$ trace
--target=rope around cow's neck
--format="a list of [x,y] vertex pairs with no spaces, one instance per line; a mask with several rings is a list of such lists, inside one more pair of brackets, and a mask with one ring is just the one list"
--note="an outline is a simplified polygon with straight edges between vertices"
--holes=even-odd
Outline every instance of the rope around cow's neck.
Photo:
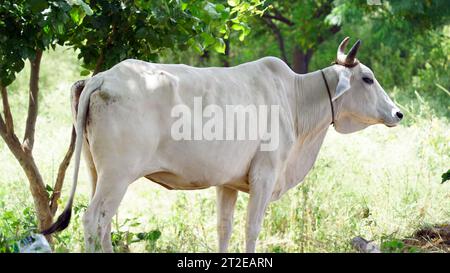
[[334,127],[335,125],[335,118],[334,107],[331,94],[327,80],[323,70],[321,70],[321,73],[325,83],[327,91],[329,98],[331,109],[332,119],[331,123]]

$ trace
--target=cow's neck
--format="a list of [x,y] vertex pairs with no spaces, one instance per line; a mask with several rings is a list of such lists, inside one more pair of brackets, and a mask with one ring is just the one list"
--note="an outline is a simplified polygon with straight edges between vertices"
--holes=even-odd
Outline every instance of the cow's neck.
[[[311,73],[300,75],[296,75],[296,107],[297,139],[295,143],[291,148],[279,181],[278,182],[273,195],[273,199],[279,198],[282,194],[302,181],[313,165],[316,159],[324,138],[332,120],[330,101],[324,80],[320,71],[316,71]],[[332,97],[333,96],[337,85],[337,72],[331,67],[323,69],[329,86]]]
[[[296,75],[297,86],[296,90],[297,120],[297,137],[302,138],[310,134],[314,134],[327,128],[328,128],[332,120],[332,115],[330,101],[327,89],[321,71],[321,70],[301,75]],[[333,67],[328,67],[323,70],[332,95],[334,95],[337,83],[337,73]]]

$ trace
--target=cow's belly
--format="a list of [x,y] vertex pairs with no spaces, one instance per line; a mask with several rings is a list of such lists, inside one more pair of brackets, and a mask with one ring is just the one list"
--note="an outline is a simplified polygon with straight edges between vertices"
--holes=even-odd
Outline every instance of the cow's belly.
[[[165,171],[161,171],[144,176],[148,179],[170,190],[194,190],[205,189],[214,186],[208,181],[202,181],[198,180],[196,181],[191,181],[187,180],[181,176],[171,172]],[[246,177],[242,177],[238,179],[222,184],[230,188],[246,192],[248,192],[249,189]]]
[[213,186],[217,186],[224,185],[228,187],[243,191],[248,191],[248,187],[247,178],[250,165],[258,146],[257,141],[244,141],[245,143],[237,141],[175,141],[169,140],[159,146],[155,153],[152,154],[153,159],[145,173],[145,177],[169,189],[186,190],[204,189]]
[[147,178],[163,186],[168,189],[172,190],[176,189],[177,190],[187,190],[204,189],[210,187],[209,183],[206,181],[187,181],[181,176],[171,172],[167,171],[160,171],[144,176]]

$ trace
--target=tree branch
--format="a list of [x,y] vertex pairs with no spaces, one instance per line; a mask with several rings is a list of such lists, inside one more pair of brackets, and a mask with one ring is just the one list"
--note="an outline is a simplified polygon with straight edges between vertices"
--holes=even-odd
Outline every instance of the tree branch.
[[319,18],[330,13],[332,9],[333,1],[329,1],[325,3],[324,3],[314,12],[313,17],[315,18]]
[[37,49],[35,59],[30,61],[31,67],[29,86],[29,101],[28,112],[25,131],[24,137],[22,145],[23,149],[26,153],[31,153],[34,143],[35,127],[37,118],[38,110],[39,81],[40,66],[42,55],[42,50]]
[[293,26],[294,24],[294,23],[286,18],[275,15],[268,14],[264,14],[263,17],[264,18],[272,20],[276,20],[286,24],[289,26]]
[[[341,26],[335,25],[333,25],[327,30],[333,35],[337,33],[341,30]],[[318,45],[324,42],[326,38],[326,37],[323,36],[325,35],[319,35],[317,39],[317,45]]]
[[280,13],[277,10],[275,15],[269,14],[264,14],[262,17],[266,19],[272,20],[276,20],[286,24],[286,25],[290,26],[294,26],[295,24],[291,21],[285,17]]
[[0,114],[0,135],[18,160],[23,154],[23,151],[20,142],[14,132],[13,125],[13,120],[8,99],[7,88],[3,86],[0,86],[3,106],[4,116],[5,114],[5,121]]
[[230,65],[230,39],[224,39],[225,46],[225,50],[224,55],[221,55],[222,61],[223,68],[224,67],[229,67]]
[[58,207],[58,203],[57,202],[61,195],[61,192],[65,176],[66,171],[70,163],[70,161],[74,151],[76,135],[76,132],[74,127],[72,127],[72,131],[71,136],[70,145],[63,160],[60,164],[56,180],[54,187],[53,192],[50,198],[50,209],[53,216],[54,216],[56,212]]
[[284,62],[290,66],[287,58],[285,46],[284,41],[284,39],[280,30],[272,20],[267,18],[263,18],[263,20],[272,30],[278,42],[278,45],[280,50],[281,56]]
[[13,134],[14,133],[14,129],[13,120],[10,107],[9,101],[8,99],[7,88],[3,86],[0,86],[1,92],[2,101],[3,105],[3,110],[5,118],[5,129],[6,133],[11,134]]
[[104,47],[102,48],[100,48],[100,54],[98,59],[97,60],[95,68],[93,72],[93,76],[102,71],[102,67],[105,59],[104,52],[112,43],[113,36],[114,36],[116,32],[116,28],[115,24],[112,24],[112,28],[111,32],[108,36]]
[[95,68],[93,72],[93,75],[92,76],[96,75],[97,73],[101,72],[102,67],[104,62],[104,57],[103,50],[101,50],[99,57],[97,60]]
[[[333,1],[329,1],[324,3],[313,13],[313,18],[320,18],[327,15],[328,14],[332,11],[333,7]],[[325,32],[318,35],[317,41],[317,45],[322,44],[328,37],[325,36],[329,33]],[[338,25],[331,25],[329,29],[327,31],[331,33],[333,35],[340,31],[341,27]]]
[[332,25],[329,29],[329,31],[333,34],[335,34],[341,30],[341,26],[337,25]]
[[5,135],[6,137],[6,124],[5,124],[2,116],[1,115],[0,113],[0,135],[4,138]]

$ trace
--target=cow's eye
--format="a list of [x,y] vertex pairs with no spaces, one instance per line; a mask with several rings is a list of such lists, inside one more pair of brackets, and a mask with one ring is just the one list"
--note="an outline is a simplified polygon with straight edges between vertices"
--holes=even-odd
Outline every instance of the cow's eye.
[[372,81],[374,80],[368,77],[364,77],[362,78],[365,83],[369,84],[373,84],[374,81]]

